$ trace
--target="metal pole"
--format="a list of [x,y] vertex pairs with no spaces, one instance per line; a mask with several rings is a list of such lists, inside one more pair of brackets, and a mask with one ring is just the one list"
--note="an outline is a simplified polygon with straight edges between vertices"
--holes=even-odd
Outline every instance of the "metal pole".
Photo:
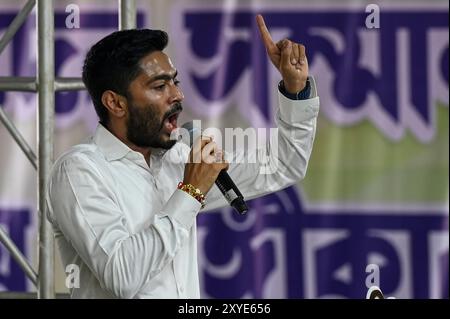
[[119,30],[132,29],[136,28],[136,5],[135,0],[119,0]]
[[38,0],[37,16],[38,36],[38,61],[37,66],[38,86],[38,176],[39,228],[39,267],[38,298],[54,298],[54,240],[51,225],[47,219],[47,209],[45,203],[45,189],[53,158],[53,139],[54,117],[55,102],[54,85],[55,78],[54,73],[54,13],[53,0]]
[[36,156],[31,148],[12,122],[9,119],[0,104],[0,120],[5,126],[8,131],[30,161],[34,168],[37,169],[37,161]]
[[0,241],[9,251],[14,259],[24,271],[25,273],[32,282],[36,285],[37,285],[37,275],[36,273],[30,265],[23,254],[20,251],[14,243],[8,236],[1,226],[0,227]]
[[[0,91],[22,91],[36,92],[38,89],[36,78],[32,77],[0,77]],[[81,90],[85,90],[84,84],[80,78],[62,78],[58,77],[55,81],[55,91],[66,91]]]
[[37,91],[37,87],[36,78],[32,77],[0,77],[0,91],[24,91],[35,92]]
[[29,0],[24,6],[11,23],[5,32],[3,36],[0,41],[0,55],[4,49],[9,42],[26,19],[27,18],[29,13],[31,12],[35,5],[35,0]]
[[55,91],[66,91],[81,90],[85,90],[85,86],[81,79],[82,78],[56,78],[55,85]]

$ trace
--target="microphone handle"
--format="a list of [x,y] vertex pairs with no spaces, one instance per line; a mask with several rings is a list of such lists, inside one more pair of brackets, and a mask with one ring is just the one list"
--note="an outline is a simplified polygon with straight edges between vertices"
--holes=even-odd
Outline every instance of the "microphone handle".
[[226,170],[222,170],[219,174],[215,182],[217,186],[223,194],[226,199],[230,204],[238,213],[242,215],[247,213],[248,208],[244,200],[243,196],[229,175]]

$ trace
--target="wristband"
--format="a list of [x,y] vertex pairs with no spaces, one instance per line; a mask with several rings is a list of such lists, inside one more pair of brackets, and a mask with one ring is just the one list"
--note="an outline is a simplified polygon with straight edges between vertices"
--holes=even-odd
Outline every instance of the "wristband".
[[310,98],[311,86],[309,78],[306,82],[304,89],[298,92],[293,94],[286,91],[283,80],[280,81],[278,85],[279,91],[286,97],[292,100],[303,100],[308,99]]
[[204,208],[205,206],[205,201],[206,197],[205,196],[199,189],[195,187],[191,184],[184,184],[183,182],[179,182],[177,188],[187,193],[193,197],[201,204],[201,208]]

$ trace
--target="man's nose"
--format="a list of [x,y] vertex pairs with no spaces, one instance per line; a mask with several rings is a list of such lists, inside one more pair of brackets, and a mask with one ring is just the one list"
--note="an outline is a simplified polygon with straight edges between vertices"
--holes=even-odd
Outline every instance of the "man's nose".
[[174,103],[175,102],[180,102],[184,99],[184,95],[180,88],[177,85],[173,84],[171,85],[170,96],[170,104]]

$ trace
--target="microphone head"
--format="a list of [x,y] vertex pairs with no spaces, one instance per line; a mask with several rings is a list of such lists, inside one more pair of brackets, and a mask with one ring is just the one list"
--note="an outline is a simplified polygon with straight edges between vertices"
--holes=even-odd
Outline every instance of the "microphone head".
[[191,147],[194,141],[200,137],[202,131],[201,130],[200,120],[195,120],[193,121],[189,121],[183,124],[179,129],[179,136],[178,140],[183,142]]
[[180,127],[185,129],[187,130],[190,131],[194,128],[194,121],[189,121],[185,123]]

